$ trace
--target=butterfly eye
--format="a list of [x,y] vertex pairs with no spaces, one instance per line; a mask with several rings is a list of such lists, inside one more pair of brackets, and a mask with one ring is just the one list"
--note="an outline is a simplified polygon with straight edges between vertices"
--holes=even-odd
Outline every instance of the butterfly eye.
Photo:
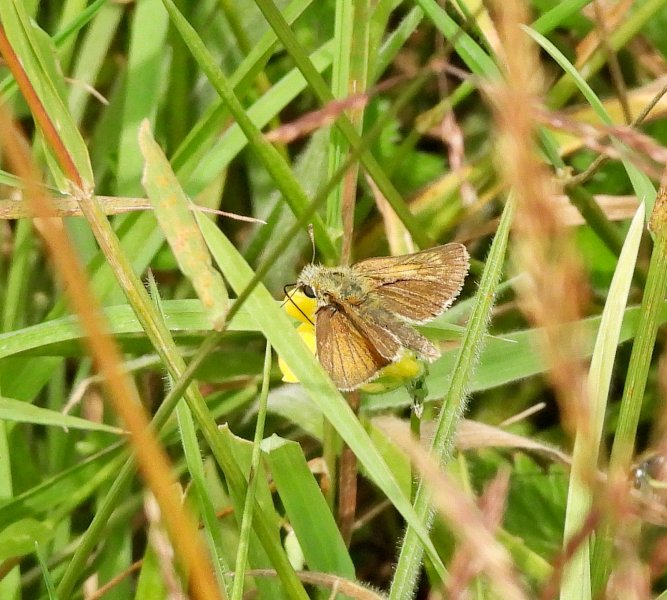
[[304,285],[302,288],[303,294],[309,298],[315,298],[316,296],[314,291],[312,287],[308,285]]

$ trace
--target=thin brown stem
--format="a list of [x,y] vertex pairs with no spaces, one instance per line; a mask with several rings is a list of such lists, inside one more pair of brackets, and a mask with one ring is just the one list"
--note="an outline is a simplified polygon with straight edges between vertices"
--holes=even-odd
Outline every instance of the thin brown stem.
[[29,79],[19,59],[5,34],[4,28],[0,24],[0,52],[5,60],[35,120],[46,139],[48,145],[52,150],[64,172],[78,189],[83,190],[83,181],[72,157],[69,153],[42,102]]
[[[342,536],[348,548],[354,528],[357,498],[357,459],[355,455],[349,447],[345,445],[342,450],[341,454],[339,474],[339,494],[338,515],[339,527]],[[360,399],[360,395],[358,391],[354,391],[346,394],[347,399],[350,406],[356,414],[359,409]]]

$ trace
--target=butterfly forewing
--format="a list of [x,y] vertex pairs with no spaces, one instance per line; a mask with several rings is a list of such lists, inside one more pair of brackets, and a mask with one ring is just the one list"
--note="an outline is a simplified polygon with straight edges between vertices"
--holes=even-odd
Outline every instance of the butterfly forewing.
[[353,270],[369,282],[372,292],[376,294],[385,308],[407,320],[417,323],[427,322],[438,316],[449,307],[461,290],[469,265],[469,257],[466,249],[462,244],[452,243],[404,256],[375,258],[362,261],[353,266]]
[[383,357],[370,341],[367,336],[356,327],[352,319],[343,310],[330,305],[319,308],[316,315],[316,332],[317,352],[319,361],[328,372],[336,386],[342,390],[351,390],[371,379],[379,369],[390,363],[390,359]]

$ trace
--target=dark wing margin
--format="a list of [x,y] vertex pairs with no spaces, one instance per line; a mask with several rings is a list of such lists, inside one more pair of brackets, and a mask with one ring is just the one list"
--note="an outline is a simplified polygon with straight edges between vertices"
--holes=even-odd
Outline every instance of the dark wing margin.
[[345,391],[350,391],[371,380],[380,369],[392,361],[382,356],[372,343],[355,325],[353,321],[344,311],[332,306],[323,306],[316,313],[316,339],[318,360],[327,371],[338,388]]
[[370,283],[372,291],[380,300],[385,308],[407,320],[414,323],[428,322],[443,313],[452,303],[461,291],[469,266],[469,255],[464,245],[457,243],[450,243],[413,254],[394,257],[373,258],[359,262],[351,268]]

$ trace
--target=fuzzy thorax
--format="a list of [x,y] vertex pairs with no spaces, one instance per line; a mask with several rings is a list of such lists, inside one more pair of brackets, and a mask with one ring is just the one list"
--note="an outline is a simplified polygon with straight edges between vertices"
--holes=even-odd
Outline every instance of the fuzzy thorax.
[[298,279],[297,284],[307,295],[310,289],[317,300],[318,306],[323,306],[343,300],[352,305],[361,302],[367,292],[364,288],[363,283],[358,276],[348,267],[328,267],[321,265],[309,264],[304,267]]

